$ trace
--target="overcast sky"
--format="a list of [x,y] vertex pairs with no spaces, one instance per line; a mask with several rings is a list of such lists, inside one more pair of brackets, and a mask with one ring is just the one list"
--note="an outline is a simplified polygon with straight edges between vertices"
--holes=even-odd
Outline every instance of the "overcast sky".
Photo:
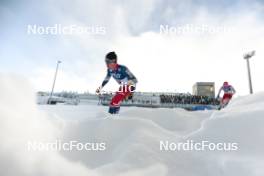
[[[89,0],[59,0],[55,1],[51,0],[42,1],[26,0],[19,1],[11,0],[0,1],[0,71],[22,75],[29,79],[36,90],[41,91],[50,91],[52,84],[57,60],[61,60],[55,91],[65,90],[82,92],[87,91],[93,92],[101,83],[106,74],[106,67],[104,61],[105,54],[110,51],[116,51],[119,63],[127,66],[135,74],[139,81],[137,91],[165,91],[192,92],[192,87],[195,82],[211,81],[216,83],[216,90],[225,81],[230,82],[235,88],[240,96],[248,93],[248,85],[246,63],[242,54],[255,49],[257,54],[252,58],[251,63],[253,86],[255,92],[264,91],[264,77],[264,23],[263,19],[264,9],[264,2],[260,0],[155,0],[99,0],[95,1]],[[51,27],[57,24],[64,26],[71,26],[92,27],[104,29],[105,33],[81,34],[74,33],[70,35],[64,34],[36,34],[28,33],[28,25],[42,27]],[[118,86],[115,81],[111,80],[104,90],[116,90]],[[171,30],[169,34],[161,33],[160,26],[168,26]],[[200,31],[201,26],[211,30]]]

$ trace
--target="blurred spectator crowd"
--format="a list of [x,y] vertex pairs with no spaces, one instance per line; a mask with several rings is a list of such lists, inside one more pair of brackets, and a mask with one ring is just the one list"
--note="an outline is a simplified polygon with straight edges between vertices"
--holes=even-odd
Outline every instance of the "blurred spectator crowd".
[[163,104],[191,104],[208,105],[218,105],[220,104],[219,100],[213,97],[204,96],[200,96],[188,94],[178,94],[174,95],[162,94],[160,96],[160,103]]

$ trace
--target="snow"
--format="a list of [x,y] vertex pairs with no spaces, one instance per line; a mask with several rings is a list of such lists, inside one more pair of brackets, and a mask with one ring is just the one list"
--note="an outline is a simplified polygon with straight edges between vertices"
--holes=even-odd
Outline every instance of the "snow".
[[[172,176],[176,175],[185,176],[229,176],[233,175],[248,176],[262,176],[264,172],[263,166],[264,160],[263,144],[264,130],[263,126],[264,122],[264,92],[248,96],[240,97],[233,100],[228,107],[220,111],[206,111],[190,112],[180,109],[153,109],[133,107],[122,107],[119,115],[113,116],[107,114],[107,107],[98,106],[96,102],[85,105],[74,106],[68,105],[36,105],[35,94],[27,80],[13,75],[0,74],[0,137],[1,141],[0,150],[0,175],[11,176],[19,175],[26,176],[44,175],[55,176],[61,175],[66,176],[70,175],[113,176],[154,176]],[[58,150],[36,151],[28,150],[27,145],[29,141],[51,142],[58,140],[65,142],[72,141],[102,143],[106,143],[106,150],[98,151],[75,150],[71,151]],[[177,143],[189,141],[201,142],[206,141],[213,143],[237,143],[239,149],[235,151],[212,151],[208,150],[200,151],[193,150],[189,151],[168,151],[160,150],[160,141],[167,141],[171,143]]]

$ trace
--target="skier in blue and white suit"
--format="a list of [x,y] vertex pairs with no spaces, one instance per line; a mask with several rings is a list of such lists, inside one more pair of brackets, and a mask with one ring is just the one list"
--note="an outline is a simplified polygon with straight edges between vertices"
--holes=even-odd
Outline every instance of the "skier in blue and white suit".
[[96,92],[100,92],[100,91],[109,81],[112,76],[117,82],[120,86],[119,91],[118,90],[113,98],[112,98],[109,109],[109,113],[114,114],[118,113],[119,111],[121,102],[128,97],[131,96],[135,89],[137,81],[137,79],[127,67],[122,65],[117,64],[117,56],[115,52],[110,52],[106,55],[105,60],[107,67],[107,74],[101,85],[97,90]]

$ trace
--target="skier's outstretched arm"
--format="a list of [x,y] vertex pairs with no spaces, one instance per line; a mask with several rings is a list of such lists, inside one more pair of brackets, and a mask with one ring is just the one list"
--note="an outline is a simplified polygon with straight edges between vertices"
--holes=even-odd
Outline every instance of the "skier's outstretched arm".
[[100,87],[97,88],[96,92],[99,93],[104,86],[108,83],[111,77],[110,73],[108,71],[107,74],[102,83]]
[[220,96],[220,94],[223,88],[222,86],[219,90],[217,97],[218,99]]
[[126,67],[126,72],[128,76],[130,81],[131,81],[135,84],[139,81],[137,79],[132,72],[127,68]]
[[233,96],[236,92],[236,91],[232,85],[231,89],[232,87]]
[[108,83],[111,77],[110,73],[108,72],[101,85],[102,88]]

